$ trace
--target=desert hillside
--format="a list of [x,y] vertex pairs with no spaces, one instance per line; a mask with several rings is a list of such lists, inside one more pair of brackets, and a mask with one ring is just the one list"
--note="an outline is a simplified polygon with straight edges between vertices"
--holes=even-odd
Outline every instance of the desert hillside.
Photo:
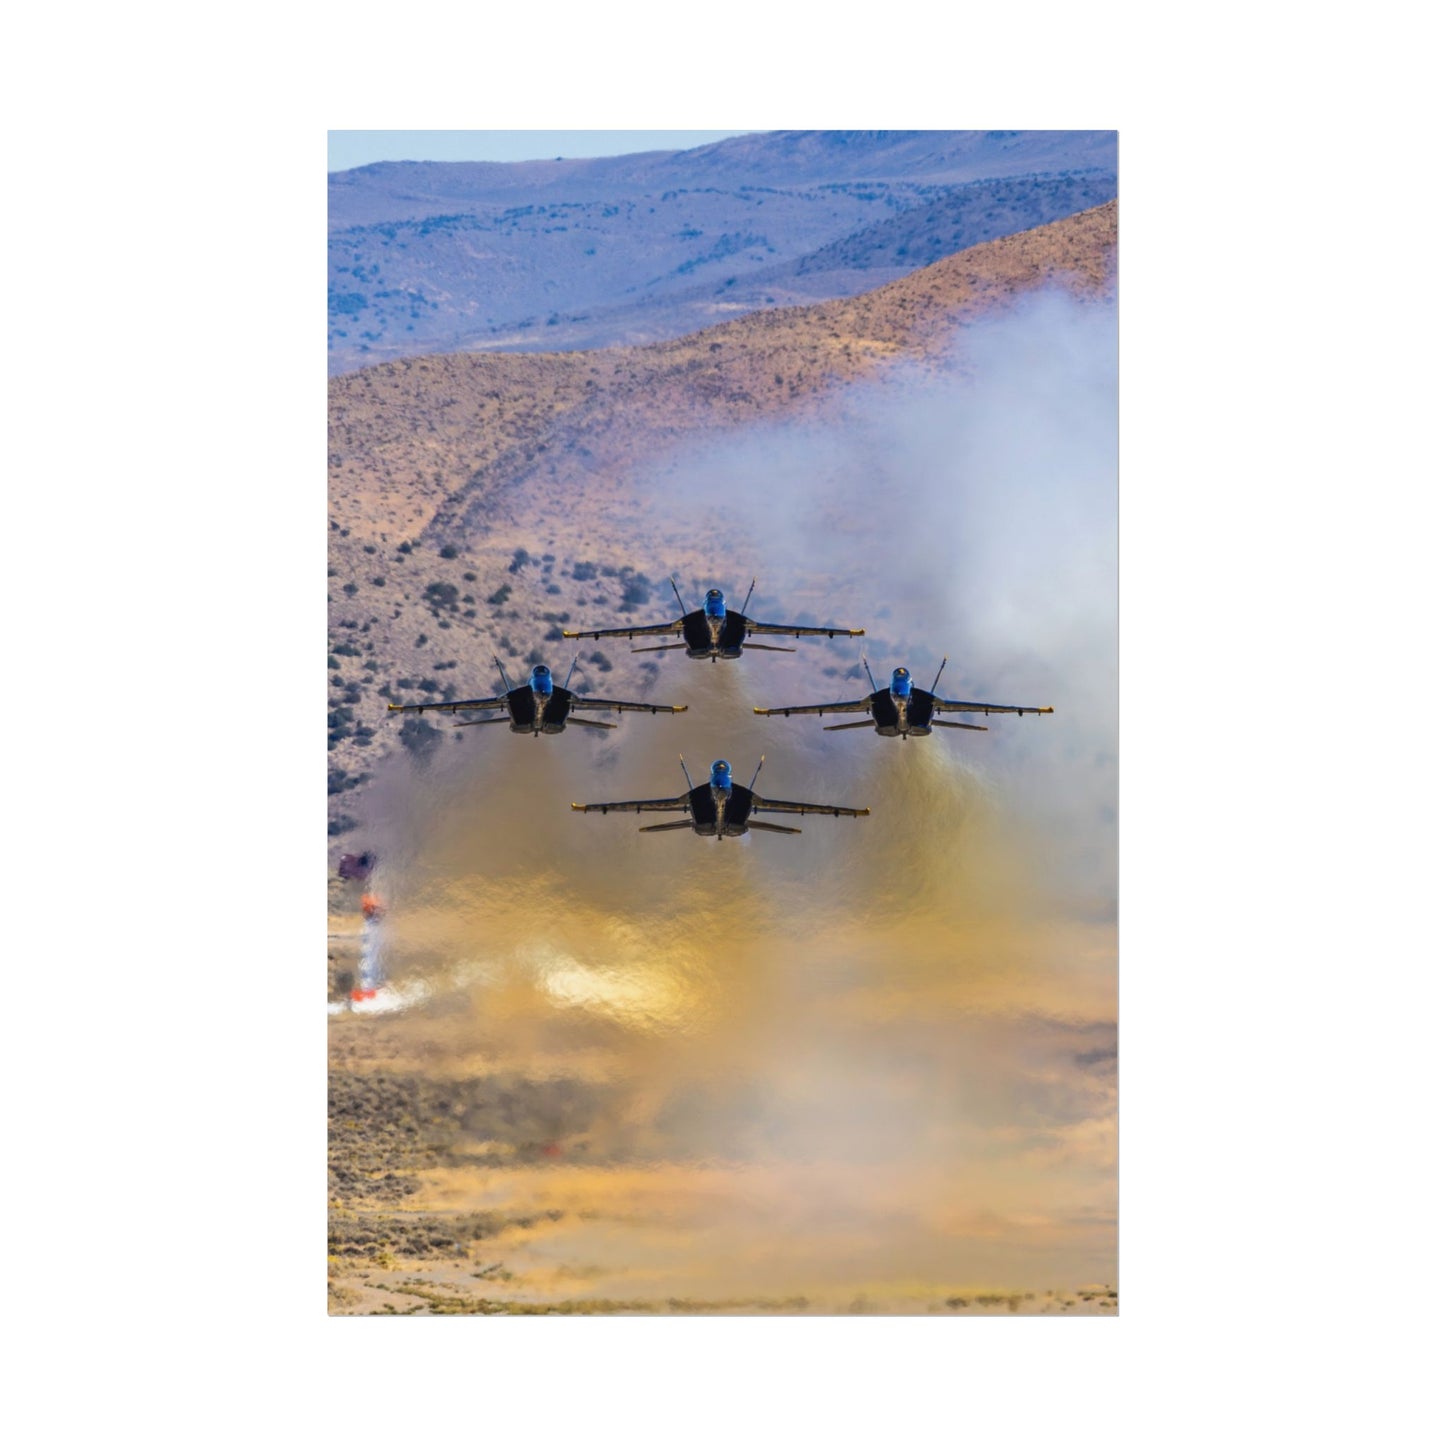
[[[672,570],[715,576],[715,547],[703,526],[649,525],[630,486],[633,475],[684,446],[782,418],[815,416],[843,403],[860,383],[883,385],[899,361],[931,369],[968,365],[957,338],[968,325],[1046,287],[1102,296],[1113,291],[1117,209],[1114,201],[1044,226],[968,248],[866,293],[812,305],[764,310],[666,343],[551,354],[449,354],[386,363],[330,381],[329,682],[333,853],[346,842],[355,792],[401,735],[385,703],[472,696],[494,690],[493,656],[564,663],[562,627],[662,620],[676,612],[666,578]],[[606,672],[608,694],[652,687],[658,669],[621,651],[586,648],[573,685],[594,692]],[[805,621],[822,594],[804,579],[789,579],[791,620]],[[402,740],[414,750],[433,747],[442,734],[413,726]],[[756,602],[782,604],[763,580]]]
[[384,163],[332,175],[329,198],[329,353],[332,372],[350,371],[383,360],[460,350],[552,352],[671,339],[749,312],[857,294],[962,248],[1079,212],[1116,196],[1115,138],[1112,132],[774,132],[740,137],[692,150],[595,159],[506,163]]

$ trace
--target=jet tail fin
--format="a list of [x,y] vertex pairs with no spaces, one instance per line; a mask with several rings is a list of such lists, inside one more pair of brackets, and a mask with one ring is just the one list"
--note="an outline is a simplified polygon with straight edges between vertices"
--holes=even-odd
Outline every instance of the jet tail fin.
[[669,581],[671,585],[678,603],[682,615],[686,615],[689,611],[680,594],[676,580],[675,575],[669,577]]

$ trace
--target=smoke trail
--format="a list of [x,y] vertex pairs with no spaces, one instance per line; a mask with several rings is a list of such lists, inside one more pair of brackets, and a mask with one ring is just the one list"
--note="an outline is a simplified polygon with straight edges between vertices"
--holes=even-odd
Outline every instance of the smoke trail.
[[[749,614],[771,620],[863,623],[875,672],[904,662],[926,686],[945,651],[944,695],[1057,707],[1054,717],[989,717],[989,731],[899,742],[864,732],[825,735],[819,718],[755,719],[750,706],[840,700],[865,693],[855,643],[801,644],[797,656],[757,654],[717,666],[666,655],[654,696],[691,708],[676,718],[625,716],[617,733],[534,739],[491,728],[450,733],[425,768],[399,762],[372,790],[368,835],[384,840],[397,971],[461,979],[468,1004],[430,1048],[560,1074],[598,1056],[614,1089],[589,1129],[590,1156],[615,1173],[612,1185],[574,1177],[564,1203],[593,1210],[627,1167],[743,1170],[745,1192],[702,1193],[687,1261],[666,1265],[700,1287],[745,1276],[761,1289],[876,1277],[1048,1284],[1112,1274],[1115,822],[1115,330],[1112,310],[1050,295],[959,339],[966,372],[894,371],[882,385],[849,391],[822,423],[780,426],[669,459],[638,483],[651,526],[685,527],[701,496],[719,499],[731,566],[756,567],[760,580]],[[682,751],[696,780],[720,756],[745,780],[763,751],[762,794],[873,808],[868,819],[802,818],[803,835],[709,842],[685,833],[641,836],[635,816],[572,814],[569,802],[680,795]],[[628,1268],[661,1244],[615,1230],[586,1242]],[[743,590],[746,577],[686,578],[685,595],[715,580]]]

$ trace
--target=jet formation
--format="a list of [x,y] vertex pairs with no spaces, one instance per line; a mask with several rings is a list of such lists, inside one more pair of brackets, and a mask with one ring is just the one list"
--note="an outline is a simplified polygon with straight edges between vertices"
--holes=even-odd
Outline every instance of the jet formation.
[[[802,829],[759,819],[758,814],[868,816],[870,808],[765,798],[754,790],[763,759],[746,787],[734,781],[730,764],[724,758],[714,762],[707,781],[695,787],[681,758],[687,790],[674,797],[571,804],[578,813],[683,813],[681,819],[639,827],[646,834],[690,829],[699,836],[720,840],[756,831],[798,835]],[[945,699],[936,695],[946,656],[930,688],[917,687],[907,666],[896,666],[888,686],[879,689],[865,658],[863,664],[873,691],[853,701],[810,703],[752,710],[762,716],[868,713],[859,720],[825,726],[827,731],[870,727],[884,737],[929,736],[935,727],[987,731],[986,726],[940,718],[939,713],[1004,714],[1052,714],[1053,707]],[[547,665],[537,664],[524,684],[513,687],[499,659],[495,659],[505,691],[495,697],[422,704],[388,705],[389,713],[496,711],[498,716],[461,720],[456,727],[506,723],[512,732],[536,736],[563,732],[569,722],[592,728],[613,728],[617,725],[576,715],[582,711],[680,713],[686,706],[596,698],[572,693],[565,682],[557,686]],[[674,580],[670,578],[682,615],[670,623],[563,633],[564,638],[633,638],[660,635],[680,636],[682,641],[633,649],[634,653],[683,649],[692,659],[736,659],[746,649],[793,652],[797,649],[747,641],[755,635],[850,637],[865,635],[863,629],[758,622],[745,616],[752,586],[739,610],[728,609],[722,589],[710,588],[700,609],[688,611]]]

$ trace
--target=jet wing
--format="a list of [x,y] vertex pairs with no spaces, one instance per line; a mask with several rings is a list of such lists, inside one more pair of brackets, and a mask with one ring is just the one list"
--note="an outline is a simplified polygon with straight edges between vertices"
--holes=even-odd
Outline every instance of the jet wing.
[[654,713],[678,713],[687,710],[687,705],[664,705],[641,702],[618,701],[591,697],[574,696],[571,706],[575,710],[591,709],[596,710],[636,711]]
[[774,708],[752,708],[755,714],[767,716],[778,715],[785,716],[813,714],[840,713],[867,711],[871,708],[871,695],[857,701],[826,704],[813,704]]
[[596,639],[614,637],[634,638],[640,636],[663,635],[672,635],[682,632],[683,620],[679,618],[671,622],[662,624],[587,631],[563,631],[562,636],[567,639]]
[[606,813],[614,811],[633,811],[639,813],[643,811],[690,811],[689,794],[685,793],[675,798],[644,800],[631,800],[616,802],[582,804],[572,803],[571,808],[577,811]]
[[1051,707],[1032,707],[948,700],[935,697],[933,701],[934,710],[941,712],[970,712],[990,714],[1016,713],[1021,716],[1026,713],[1039,714],[1050,714],[1055,710]]
[[452,712],[494,708],[505,708],[508,704],[507,695],[489,699],[461,700],[448,702],[408,705],[388,704],[388,712],[420,713],[427,711]]
[[869,808],[853,808],[840,806],[767,799],[754,794],[753,805],[753,812],[770,812],[804,814],[819,814],[856,817],[869,815]]
[[865,636],[865,630],[840,627],[814,627],[795,625],[762,623],[747,619],[746,624],[748,634],[804,636],[849,637]]

